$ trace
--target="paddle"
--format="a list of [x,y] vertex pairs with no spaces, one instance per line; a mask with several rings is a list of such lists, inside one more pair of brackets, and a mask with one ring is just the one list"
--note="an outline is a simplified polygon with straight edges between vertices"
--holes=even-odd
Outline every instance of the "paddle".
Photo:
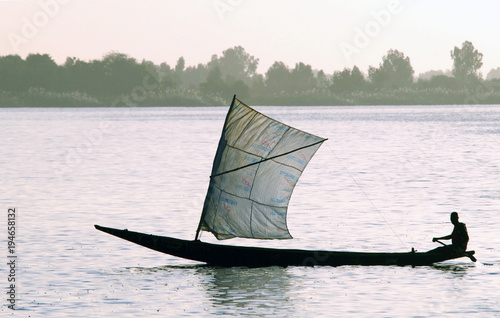
[[[478,260],[473,256],[473,252],[463,252],[464,256],[467,256],[471,261],[475,262]],[[438,240],[435,240],[435,242],[437,242],[443,245],[444,246],[449,246],[444,243]]]

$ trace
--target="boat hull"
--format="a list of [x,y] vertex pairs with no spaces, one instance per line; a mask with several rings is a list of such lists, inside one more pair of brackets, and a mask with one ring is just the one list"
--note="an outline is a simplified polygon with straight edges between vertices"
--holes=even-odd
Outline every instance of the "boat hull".
[[331,266],[354,265],[411,265],[415,266],[428,265],[452,259],[469,256],[465,253],[472,255],[473,251],[462,253],[450,249],[446,252],[431,251],[427,252],[383,253],[348,252],[334,251],[289,249],[283,249],[221,245],[202,242],[198,240],[185,240],[105,227],[95,225],[96,229],[151,249],[171,255],[216,266],[243,266],[252,267],[275,266]]

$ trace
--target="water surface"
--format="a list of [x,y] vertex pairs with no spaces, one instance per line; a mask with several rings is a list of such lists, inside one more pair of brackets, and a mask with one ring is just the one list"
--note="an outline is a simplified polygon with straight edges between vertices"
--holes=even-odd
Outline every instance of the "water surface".
[[[458,211],[470,234],[469,248],[475,250],[479,262],[474,264],[467,259],[460,259],[429,267],[322,267],[216,268],[154,252],[94,230],[95,224],[187,239],[194,237],[227,107],[203,108],[94,108],[0,109],[0,179],[1,207],[6,213],[9,206],[18,208],[18,316],[71,317],[146,317],[213,316],[332,317],[373,317],[404,316],[411,317],[500,316],[500,304],[497,287],[500,283],[498,224],[500,220],[500,106],[377,106],[373,107],[255,107],[267,115],[299,128],[329,139],[311,161],[294,191],[289,209],[288,227],[295,239],[287,241],[261,241],[234,239],[223,243],[242,245],[356,251],[404,252],[413,248],[422,251],[437,247],[431,237],[450,234],[449,212]],[[0,280],[7,288],[7,266],[0,266]],[[14,314],[3,301],[2,316]],[[202,241],[217,242],[209,233],[204,233]],[[0,222],[6,236],[7,220],[5,216]]]

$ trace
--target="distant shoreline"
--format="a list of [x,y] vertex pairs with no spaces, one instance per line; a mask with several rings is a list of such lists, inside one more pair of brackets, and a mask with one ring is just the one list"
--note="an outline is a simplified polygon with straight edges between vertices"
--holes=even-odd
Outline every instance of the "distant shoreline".
[[[285,94],[270,96],[250,96],[242,98],[248,105],[271,106],[368,106],[385,105],[389,106],[416,105],[473,105],[477,104],[488,105],[500,104],[500,91],[479,89],[473,90],[445,90],[440,88],[430,89],[410,89],[409,88],[379,91],[363,91],[344,93],[334,93],[327,91],[312,91],[293,94]],[[167,92],[161,95],[151,95],[139,100],[130,95],[111,96],[101,100],[87,94],[76,92],[58,93],[35,89],[21,94],[14,94],[10,92],[0,91],[0,108],[25,108],[48,107],[54,108],[77,107],[194,107],[204,106],[205,107],[229,105],[231,96],[209,95],[205,96],[195,91],[185,91],[180,94],[176,92],[171,94]]]
[[[229,105],[234,94],[250,105],[299,106],[352,106],[375,105],[445,105],[500,104],[500,76],[493,73],[484,81],[478,71],[482,64],[482,54],[475,50],[471,42],[465,41],[461,48],[455,47],[452,59],[458,58],[450,74],[440,71],[433,71],[416,79],[409,58],[401,51],[390,49],[383,58],[378,68],[370,66],[367,77],[357,66],[328,74],[321,70],[313,70],[311,66],[300,62],[292,69],[283,62],[275,62],[265,74],[257,74],[258,59],[247,53],[243,47],[237,46],[223,51],[222,56],[213,55],[209,63],[186,67],[185,59],[181,56],[173,68],[165,63],[158,65],[146,60],[140,61],[123,53],[111,52],[99,60],[83,61],[75,57],[68,57],[63,65],[58,65],[49,54],[29,54],[25,59],[17,55],[0,56],[0,107],[132,107],[153,106],[157,107]],[[469,52],[469,59],[463,61],[456,56],[462,51]],[[475,61],[470,61],[470,57],[475,57]]]

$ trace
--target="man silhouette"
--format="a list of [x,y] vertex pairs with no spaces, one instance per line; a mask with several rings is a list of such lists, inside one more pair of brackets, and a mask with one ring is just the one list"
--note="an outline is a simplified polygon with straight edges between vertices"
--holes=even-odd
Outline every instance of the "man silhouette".
[[[441,237],[433,237],[433,242],[440,240],[447,240],[451,239],[452,241],[451,247],[458,249],[463,252],[467,251],[466,250],[469,239],[468,233],[465,224],[459,222],[459,217],[457,212],[452,212],[450,216],[451,223],[454,224],[453,232],[449,235]],[[445,247],[449,247],[449,245]]]

